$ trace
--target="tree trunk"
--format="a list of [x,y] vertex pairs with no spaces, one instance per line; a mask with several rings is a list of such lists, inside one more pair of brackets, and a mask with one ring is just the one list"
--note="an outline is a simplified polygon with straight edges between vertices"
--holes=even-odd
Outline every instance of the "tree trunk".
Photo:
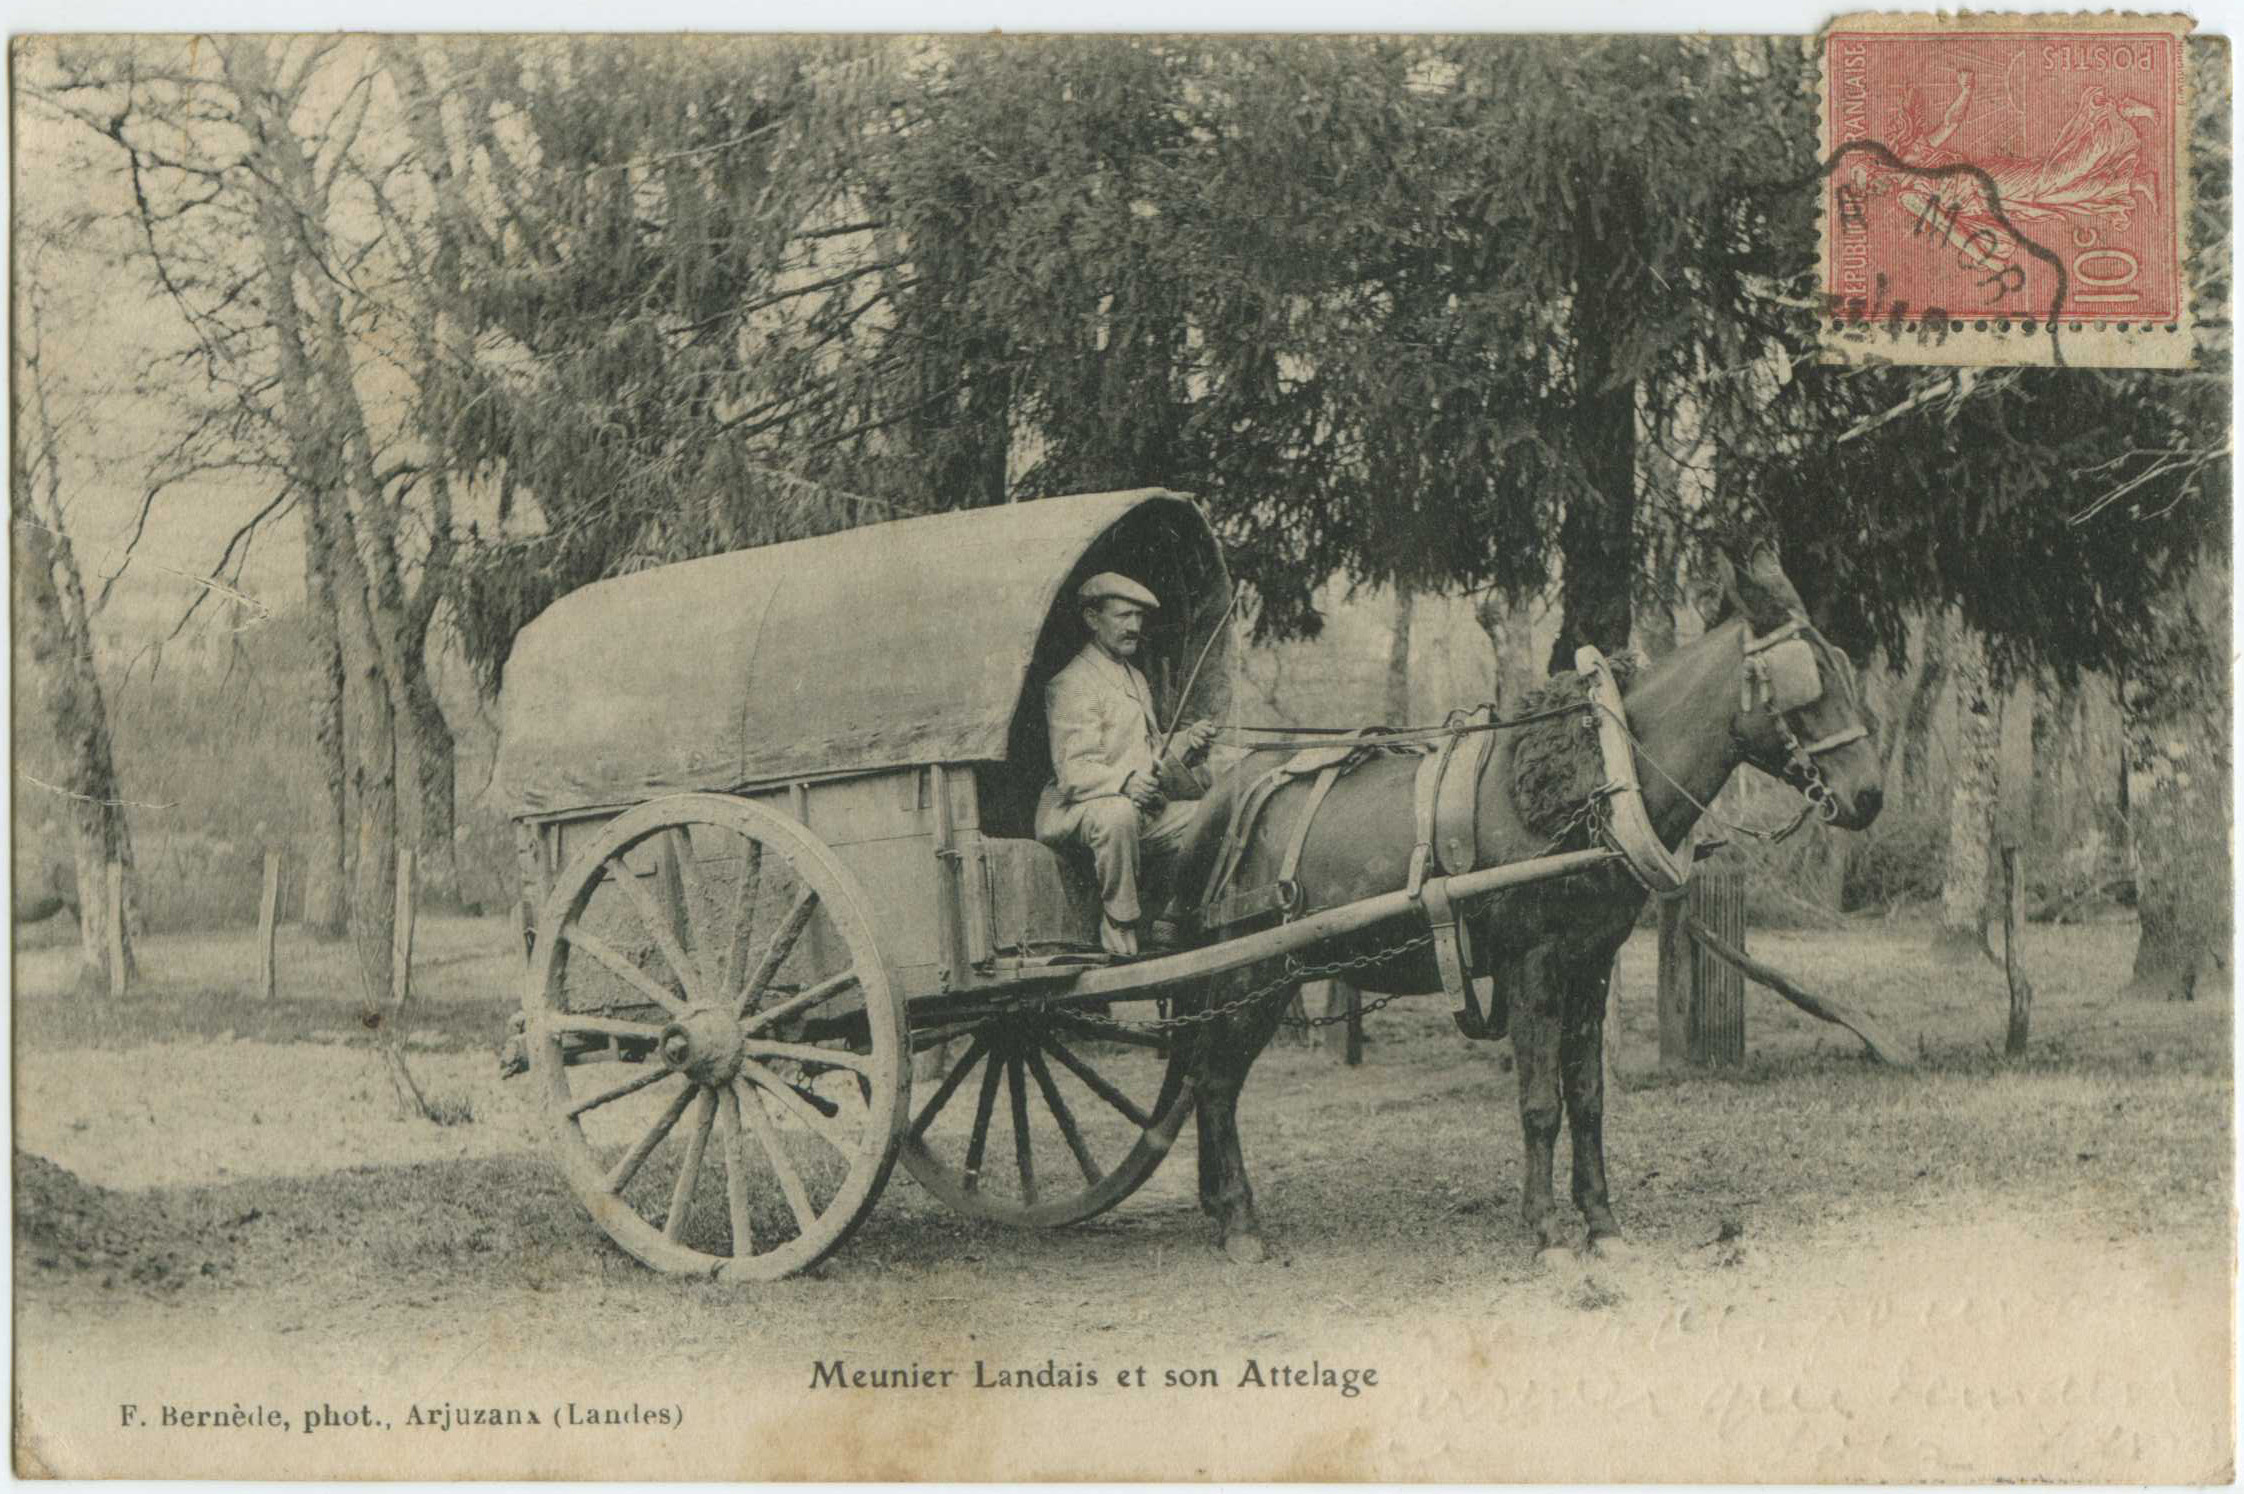
[[2231,750],[2229,739],[2229,568],[2215,558],[2204,562],[2162,602],[2153,632],[2154,658],[2132,671],[2127,732],[2133,838],[2140,862],[2138,885],[2139,940],[2128,995],[2156,999],[2193,999],[2203,981],[2228,982],[2232,915]]
[[2028,776],[2023,842],[2045,857],[2059,856],[2070,841],[2069,829],[2070,723],[2074,715],[2076,691],[2037,675],[2029,684],[2033,691]]
[[[402,676],[398,619],[384,613],[365,554],[396,556],[372,467],[363,409],[350,378],[349,355],[333,285],[315,256],[299,252],[323,231],[321,194],[287,119],[292,101],[277,91],[263,40],[240,38],[220,41],[218,53],[249,133],[257,164],[260,291],[274,335],[285,431],[305,487],[304,519],[318,530],[314,543],[331,564],[347,704],[345,737],[356,811],[349,928],[368,1016],[378,1019],[392,978],[397,833],[397,704]],[[377,524],[372,543],[362,548],[353,509]],[[322,315],[307,319],[298,299],[300,278]]]
[[[410,826],[417,855],[420,906],[454,908],[459,905],[456,823],[456,745],[429,678],[427,640],[437,601],[449,583],[454,548],[450,478],[441,468],[428,474],[429,544],[414,593],[403,601],[402,678],[413,813]],[[444,131],[443,96],[431,84],[414,40],[394,37],[381,44],[384,62],[408,101],[401,118],[421,157],[433,190],[437,249],[421,272],[427,300],[410,312],[420,346],[422,394],[457,382],[450,370],[474,365],[473,303],[460,280],[466,266],[491,248],[454,184],[453,149]],[[432,427],[442,426],[450,411],[428,408],[421,417]]]
[[1897,737],[1899,776],[1889,773],[1888,796],[1893,797],[1907,785],[1925,783],[1927,755],[1938,704],[1944,693],[1948,678],[1951,629],[1945,618],[1934,617],[1926,620],[1923,665]]
[[1997,766],[2000,726],[1999,699],[1991,688],[1984,640],[1964,621],[1959,611],[1950,609],[1949,668],[1956,685],[1957,709],[1956,748],[1950,781],[1947,859],[1941,899],[1941,924],[1935,938],[1935,951],[1960,959],[1991,953],[1984,926],[1989,890],[1989,850],[1997,803]]
[[1619,170],[1602,186],[1580,185],[1585,197],[1575,228],[1573,412],[1574,445],[1584,481],[1567,494],[1559,534],[1561,553],[1561,623],[1548,666],[1552,673],[1573,670],[1575,650],[1588,643],[1610,652],[1626,647],[1631,633],[1636,530],[1636,380],[1620,376],[1624,342],[1641,326],[1639,303],[1629,292],[1624,246],[1638,241],[1626,224],[1605,221],[1605,216],[1641,216],[1630,174]]
[[1493,589],[1476,600],[1474,611],[1476,621],[1490,641],[1495,657],[1493,698],[1501,713],[1516,709],[1541,678],[1535,668],[1532,639],[1533,617],[1529,604],[1509,604]]
[[[126,910],[131,909],[134,856],[130,828],[119,793],[106,708],[96,666],[83,582],[62,519],[58,444],[35,357],[28,361],[26,400],[19,414],[28,430],[20,432],[11,493],[11,523],[17,539],[18,625],[24,628],[41,704],[61,754],[60,781],[54,787],[64,798],[72,833],[75,904],[82,939],[78,990],[89,994],[108,990],[112,947],[120,952],[128,980],[135,972],[131,917],[113,941],[105,871],[111,862],[123,866],[127,880]],[[58,857],[42,858],[54,868],[55,896],[65,900]]]
[[2014,670],[1989,667],[1989,695],[1995,711],[1996,750],[1995,807],[1989,834],[1989,870],[1981,915],[1981,928],[1990,929],[2005,917],[2008,894],[2003,878],[2001,847],[2029,842],[2034,781],[2033,728],[2042,711],[2038,679],[2033,675],[2017,678]]
[[413,818],[413,835],[420,872],[420,906],[451,910],[460,906],[454,837],[456,825],[456,755],[454,738],[431,686],[425,667],[410,674],[407,683],[408,712],[406,720],[412,747],[412,773],[416,812]]
[[1395,589],[1392,630],[1385,680],[1384,703],[1384,721],[1396,726],[1410,724],[1412,707],[1410,666],[1415,595],[1406,585],[1398,583]]
[[324,942],[341,938],[346,927],[346,891],[350,880],[347,778],[344,732],[344,670],[332,563],[315,537],[323,530],[306,519],[305,532],[307,609],[314,650],[315,678],[310,710],[314,748],[322,789],[306,844],[303,921],[311,936]]

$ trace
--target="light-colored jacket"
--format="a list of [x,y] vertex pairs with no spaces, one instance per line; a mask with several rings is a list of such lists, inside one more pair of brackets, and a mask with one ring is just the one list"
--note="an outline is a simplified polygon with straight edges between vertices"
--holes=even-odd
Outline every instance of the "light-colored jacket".
[[1153,776],[1170,799],[1202,798],[1211,782],[1204,770],[1172,766],[1164,771],[1155,759],[1160,737],[1150,686],[1135,667],[1109,656],[1088,642],[1075,658],[1053,676],[1046,688],[1045,701],[1054,778],[1042,790],[1037,815],[1039,836],[1055,832],[1055,818],[1064,810],[1091,798],[1122,794],[1124,782],[1133,771]]

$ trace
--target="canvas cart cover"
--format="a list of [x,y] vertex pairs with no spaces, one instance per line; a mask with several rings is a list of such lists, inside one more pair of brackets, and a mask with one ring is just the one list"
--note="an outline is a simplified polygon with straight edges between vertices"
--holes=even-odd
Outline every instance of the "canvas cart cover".
[[[519,634],[505,671],[497,778],[510,813],[522,816],[623,805],[665,795],[934,762],[996,761],[1041,735],[1040,698],[1015,722],[1026,683],[1047,676],[1081,640],[1071,610],[1053,605],[1097,569],[1121,569],[1161,591],[1173,645],[1160,663],[1165,674],[1217,624],[1230,586],[1218,545],[1199,511],[1180,495],[1150,488],[945,513],[660,567],[586,586],[557,601]],[[1211,657],[1194,706],[1207,710],[1225,684],[1228,659]]]

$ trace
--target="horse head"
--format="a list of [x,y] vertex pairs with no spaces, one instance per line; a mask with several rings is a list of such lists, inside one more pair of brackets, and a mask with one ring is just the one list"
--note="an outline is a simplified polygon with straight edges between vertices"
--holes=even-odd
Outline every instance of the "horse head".
[[1726,551],[1728,595],[1747,630],[1741,631],[1744,684],[1730,730],[1744,761],[1803,792],[1826,821],[1848,830],[1866,829],[1882,808],[1882,765],[1875,741],[1873,721],[1862,699],[1853,663],[1813,627],[1771,541],[1764,540]]

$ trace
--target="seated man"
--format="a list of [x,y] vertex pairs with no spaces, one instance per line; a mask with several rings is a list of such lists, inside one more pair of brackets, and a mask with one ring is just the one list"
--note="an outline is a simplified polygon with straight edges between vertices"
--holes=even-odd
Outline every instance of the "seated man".
[[1199,720],[1180,734],[1167,759],[1159,759],[1161,734],[1146,677],[1128,661],[1139,651],[1146,614],[1160,605],[1150,589],[1124,576],[1105,571],[1084,582],[1078,597],[1090,641],[1048,684],[1045,697],[1054,777],[1042,791],[1035,818],[1036,838],[1054,848],[1087,847],[1095,864],[1102,902],[1101,944],[1117,956],[1137,954],[1143,877],[1173,859],[1195,820],[1195,801],[1206,795],[1212,779],[1201,765],[1214,738],[1213,724]]

